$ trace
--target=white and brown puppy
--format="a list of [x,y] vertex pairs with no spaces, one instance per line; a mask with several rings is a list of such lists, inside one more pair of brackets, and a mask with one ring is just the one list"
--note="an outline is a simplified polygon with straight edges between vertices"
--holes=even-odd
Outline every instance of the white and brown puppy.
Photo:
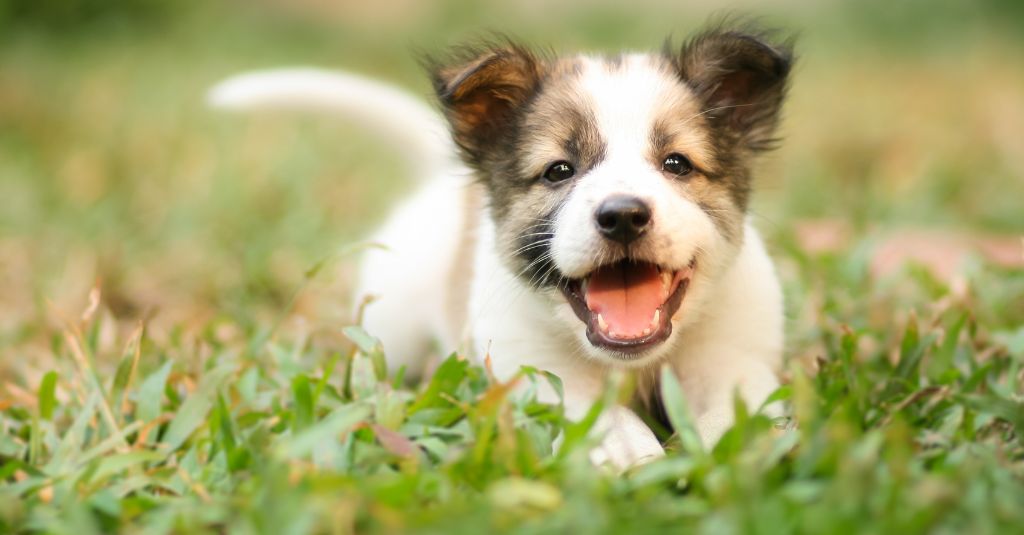
[[[662,53],[547,57],[508,42],[456,50],[449,58],[429,63],[433,84],[447,123],[415,98],[386,85],[346,74],[296,70],[259,73],[230,80],[213,91],[213,102],[226,107],[330,107],[357,117],[389,135],[426,180],[420,193],[399,208],[376,237],[387,249],[369,253],[364,262],[359,294],[378,297],[366,310],[365,327],[382,339],[388,358],[416,373],[433,343],[445,351],[461,346],[477,357],[489,354],[498,377],[510,377],[524,364],[556,373],[562,380],[568,416],[579,418],[602,393],[608,374],[617,367],[637,370],[645,397],[654,398],[656,370],[667,363],[678,375],[703,440],[713,444],[731,424],[735,392],[756,410],[776,387],[783,345],[783,303],[773,265],[746,215],[756,155],[772,146],[792,60],[790,46],[751,31],[714,28]],[[661,444],[639,417],[624,406],[606,410],[598,426],[605,438],[593,458],[622,467],[663,453]]]

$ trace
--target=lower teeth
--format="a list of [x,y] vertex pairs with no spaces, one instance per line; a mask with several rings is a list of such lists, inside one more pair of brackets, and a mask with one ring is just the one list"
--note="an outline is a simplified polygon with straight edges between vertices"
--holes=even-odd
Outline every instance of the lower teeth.
[[[596,318],[598,327],[600,331],[605,333],[612,338],[625,338],[638,337],[635,335],[627,336],[609,329],[609,326],[601,314],[597,314]],[[660,327],[660,316],[661,310],[660,308],[655,311],[649,327],[645,328],[640,334],[639,336],[648,336]]]

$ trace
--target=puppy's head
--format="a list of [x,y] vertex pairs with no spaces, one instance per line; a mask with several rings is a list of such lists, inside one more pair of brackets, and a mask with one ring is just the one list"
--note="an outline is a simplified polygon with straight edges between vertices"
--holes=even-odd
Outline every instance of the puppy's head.
[[433,83],[463,157],[487,186],[498,246],[507,266],[521,281],[550,299],[567,332],[574,332],[590,357],[628,363],[648,362],[663,353],[676,327],[700,314],[721,273],[728,269],[741,245],[754,155],[771,147],[792,61],[789,46],[746,32],[715,28],[692,39],[677,50],[609,57],[579,56],[560,58],[541,56],[511,42],[458,51],[452,60],[432,65]]

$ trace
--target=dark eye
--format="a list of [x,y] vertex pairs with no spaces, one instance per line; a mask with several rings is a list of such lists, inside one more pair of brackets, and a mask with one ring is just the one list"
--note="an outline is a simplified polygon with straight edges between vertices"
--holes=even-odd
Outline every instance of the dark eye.
[[572,165],[565,161],[558,161],[549,166],[543,175],[543,178],[550,182],[555,183],[566,180],[574,176],[575,170]]
[[686,157],[677,153],[673,153],[666,157],[663,163],[663,170],[669,173],[679,176],[687,175],[693,170],[693,166],[690,160]]

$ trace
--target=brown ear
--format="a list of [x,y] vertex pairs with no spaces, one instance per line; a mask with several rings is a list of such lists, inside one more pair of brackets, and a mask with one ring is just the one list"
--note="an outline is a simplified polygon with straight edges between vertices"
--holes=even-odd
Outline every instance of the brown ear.
[[455,141],[474,161],[479,162],[484,152],[504,139],[517,114],[538,88],[541,76],[541,63],[531,52],[515,44],[508,43],[480,48],[457,50],[450,61],[430,61],[429,66],[435,90],[451,125]]
[[726,133],[752,150],[763,150],[771,147],[793,61],[792,49],[790,41],[773,44],[761,35],[734,30],[716,29],[701,34],[684,45],[679,53],[672,58],[678,73],[702,100],[704,114],[714,126],[724,129]]

